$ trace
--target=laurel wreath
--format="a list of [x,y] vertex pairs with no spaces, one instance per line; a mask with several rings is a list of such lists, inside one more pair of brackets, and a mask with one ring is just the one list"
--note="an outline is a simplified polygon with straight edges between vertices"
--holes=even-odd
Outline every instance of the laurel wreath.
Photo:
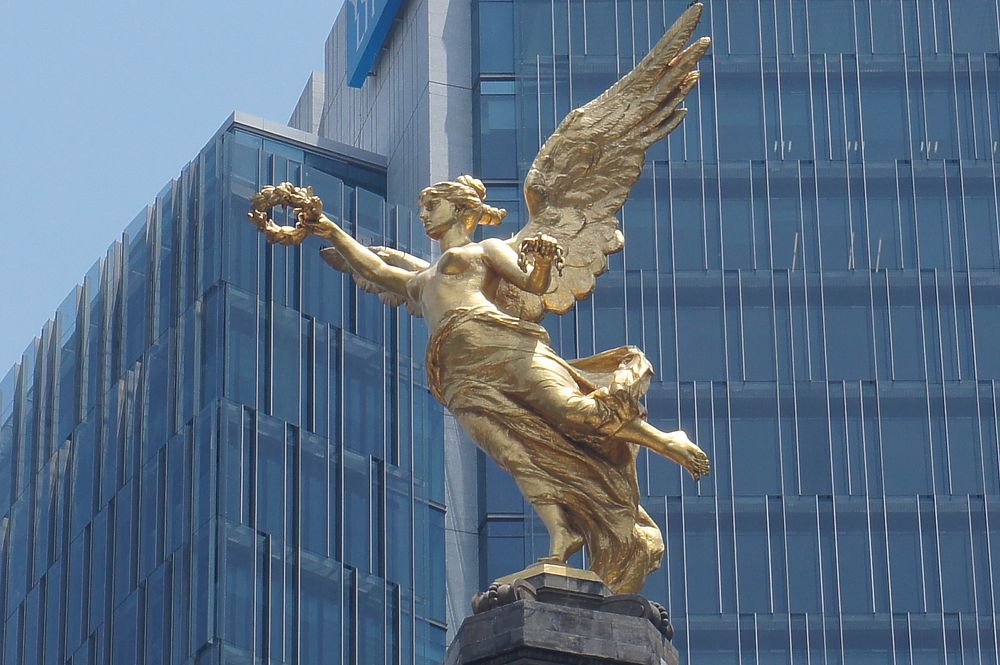
[[[317,222],[322,214],[322,201],[314,192],[311,186],[304,188],[298,187],[288,182],[284,182],[277,185],[270,185],[263,188],[251,198],[251,209],[247,216],[259,229],[265,233],[271,242],[299,243],[309,235],[307,224]],[[269,213],[272,208],[278,205],[291,206],[296,214],[297,222],[294,227],[281,226],[274,222]]]

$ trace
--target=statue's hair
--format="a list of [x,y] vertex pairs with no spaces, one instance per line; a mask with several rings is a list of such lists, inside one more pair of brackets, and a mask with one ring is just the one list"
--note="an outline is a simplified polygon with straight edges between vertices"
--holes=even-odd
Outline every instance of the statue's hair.
[[449,201],[460,211],[468,211],[477,224],[484,225],[499,225],[508,212],[504,209],[494,207],[485,203],[486,193],[486,188],[482,181],[469,175],[461,175],[454,181],[448,181],[440,182],[425,188],[419,193],[419,201],[422,205],[433,199],[443,199]]

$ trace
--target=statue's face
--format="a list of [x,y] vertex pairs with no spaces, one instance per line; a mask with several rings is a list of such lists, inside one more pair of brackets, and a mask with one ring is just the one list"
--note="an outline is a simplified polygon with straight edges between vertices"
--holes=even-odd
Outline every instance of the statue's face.
[[439,239],[457,220],[456,209],[453,203],[442,198],[435,197],[429,199],[421,205],[420,217],[427,235],[433,239]]

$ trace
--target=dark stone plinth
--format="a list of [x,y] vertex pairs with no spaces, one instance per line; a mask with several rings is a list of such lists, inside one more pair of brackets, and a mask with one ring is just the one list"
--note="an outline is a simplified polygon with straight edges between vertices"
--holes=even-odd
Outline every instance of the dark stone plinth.
[[474,602],[477,614],[465,620],[448,650],[444,665],[678,665],[678,653],[667,638],[669,621],[658,613],[658,608],[639,596],[613,596],[604,584],[590,573],[557,566],[546,565],[523,571],[524,576],[497,581],[487,593],[478,595]]

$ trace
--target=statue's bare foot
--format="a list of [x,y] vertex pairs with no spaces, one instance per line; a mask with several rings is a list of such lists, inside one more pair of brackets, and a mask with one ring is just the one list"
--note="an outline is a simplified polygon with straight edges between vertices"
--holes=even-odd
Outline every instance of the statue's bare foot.
[[540,558],[539,562],[564,564],[571,556],[581,549],[584,543],[583,538],[570,526],[565,513],[560,506],[543,504],[534,506],[546,527],[550,537],[550,547],[548,556]]
[[710,462],[708,456],[689,438],[685,432],[679,430],[669,434],[671,441],[671,457],[686,469],[695,481],[710,473]]
[[568,530],[560,530],[554,536],[550,534],[550,551],[548,556],[540,558],[539,561],[549,563],[565,564],[573,554],[580,550],[583,545],[583,538],[580,536]]

